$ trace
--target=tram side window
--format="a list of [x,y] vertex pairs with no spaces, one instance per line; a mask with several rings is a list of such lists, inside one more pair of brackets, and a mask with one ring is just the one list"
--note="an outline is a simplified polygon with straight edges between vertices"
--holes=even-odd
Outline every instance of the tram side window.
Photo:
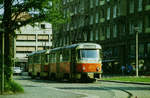
[[50,57],[50,61],[51,63],[55,63],[56,61],[56,59],[55,54],[51,54]]
[[69,61],[69,52],[70,51],[67,50],[63,51],[62,57],[63,55],[63,61]]
[[28,64],[31,64],[31,58],[28,58]]
[[49,62],[51,62],[52,58],[52,57],[51,53],[49,57]]
[[35,63],[40,63],[41,61],[41,56],[39,55],[35,55],[34,60]]
[[49,55],[45,55],[45,60],[47,64],[49,61]]
[[42,54],[41,57],[41,62],[44,63],[45,63],[46,59],[45,61],[45,55]]

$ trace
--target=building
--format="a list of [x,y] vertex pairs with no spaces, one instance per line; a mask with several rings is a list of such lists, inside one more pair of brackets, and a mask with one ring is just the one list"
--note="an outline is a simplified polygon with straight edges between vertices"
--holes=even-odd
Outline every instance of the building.
[[[139,71],[142,70],[146,70],[146,71],[150,70],[150,38],[150,0],[62,0],[62,1],[64,16],[66,18],[70,17],[71,19],[72,20],[62,25],[58,25],[62,28],[58,30],[57,30],[53,33],[54,39],[60,39],[58,40],[54,40],[53,43],[54,47],[64,46],[69,44],[81,42],[93,42],[101,44],[103,48],[103,61],[104,69],[105,73],[120,73],[121,66],[124,65],[131,64],[135,70],[135,38],[136,30],[135,30],[138,26],[139,44]],[[111,69],[111,71],[109,70],[107,69]]]
[[14,53],[15,52],[16,63],[15,66],[19,66],[26,67],[27,57],[28,54],[33,52],[34,51],[42,50],[46,49],[50,49],[52,45],[52,25],[48,23],[44,22],[40,23],[37,23],[35,26],[27,25],[23,27],[21,27],[21,29],[17,31],[16,32],[15,46],[16,46]]

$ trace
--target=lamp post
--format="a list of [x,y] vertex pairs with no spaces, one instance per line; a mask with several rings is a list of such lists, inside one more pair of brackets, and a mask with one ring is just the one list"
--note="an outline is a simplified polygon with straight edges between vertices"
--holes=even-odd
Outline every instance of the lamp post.
[[2,34],[2,65],[1,69],[2,67],[1,78],[1,94],[3,94],[4,90],[4,31]]
[[136,77],[140,76],[137,74],[139,74],[138,71],[138,37],[139,27],[135,27],[136,39]]

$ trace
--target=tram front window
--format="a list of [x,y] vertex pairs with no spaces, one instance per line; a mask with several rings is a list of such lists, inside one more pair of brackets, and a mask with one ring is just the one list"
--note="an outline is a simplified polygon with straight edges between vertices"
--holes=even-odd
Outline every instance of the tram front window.
[[99,50],[79,50],[78,53],[78,58],[83,60],[86,59],[98,59],[99,57]]

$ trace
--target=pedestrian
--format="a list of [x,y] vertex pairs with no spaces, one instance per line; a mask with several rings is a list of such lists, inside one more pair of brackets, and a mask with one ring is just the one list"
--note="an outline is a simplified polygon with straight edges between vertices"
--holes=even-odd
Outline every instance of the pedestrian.
[[133,67],[129,64],[127,64],[127,72],[128,74],[132,74],[133,70]]
[[122,75],[126,74],[125,73],[125,69],[126,69],[124,65],[121,66]]

